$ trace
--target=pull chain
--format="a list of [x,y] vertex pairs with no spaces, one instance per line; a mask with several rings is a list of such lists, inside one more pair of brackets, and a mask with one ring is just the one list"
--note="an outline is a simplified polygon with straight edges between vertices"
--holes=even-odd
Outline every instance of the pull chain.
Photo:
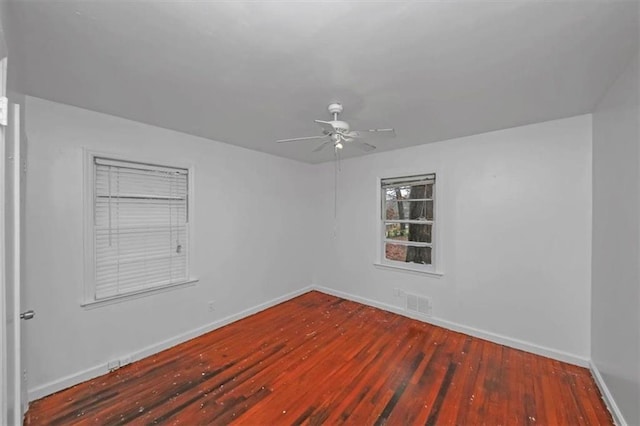
[[337,237],[338,229],[338,180],[340,169],[340,158],[339,154],[338,149],[334,147],[335,162],[334,173],[334,226],[333,235],[335,239]]

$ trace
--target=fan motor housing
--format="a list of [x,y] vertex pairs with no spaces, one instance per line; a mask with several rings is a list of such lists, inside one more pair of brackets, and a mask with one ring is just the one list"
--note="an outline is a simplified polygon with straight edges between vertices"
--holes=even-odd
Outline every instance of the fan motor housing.
[[330,121],[330,122],[334,129],[337,133],[347,133],[350,131],[350,127],[348,123],[343,121]]

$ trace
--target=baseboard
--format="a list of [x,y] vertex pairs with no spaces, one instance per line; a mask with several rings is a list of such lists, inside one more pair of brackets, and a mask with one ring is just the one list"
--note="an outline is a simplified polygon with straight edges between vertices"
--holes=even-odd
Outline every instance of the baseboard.
[[[221,327],[269,308],[283,302],[313,290],[313,286],[309,286],[286,294],[232,315],[165,340],[156,344],[151,345],[122,357],[129,359],[133,362],[144,358],[170,348],[184,342]],[[81,371],[41,385],[28,390],[28,400],[33,401],[104,374],[108,373],[107,363],[106,362]]]
[[[516,339],[437,318],[414,315],[399,307],[387,304],[326,287],[314,285],[297,290],[205,325],[152,345],[122,357],[135,361],[139,360],[231,323],[298,296],[312,290],[318,291],[378,308],[455,331],[507,346],[576,365],[587,367],[591,367],[597,382],[599,386],[605,386],[595,368],[588,359],[564,352]],[[33,388],[28,391],[29,402],[35,400],[107,373],[108,369],[106,362]],[[611,403],[612,411],[618,413],[613,417],[618,417],[619,413],[610,394],[601,387],[602,392]],[[621,425],[627,424],[622,421]]]
[[316,285],[312,288],[318,291],[378,308],[424,322],[469,335],[506,346],[576,365],[583,367],[589,367],[589,359],[565,352],[517,339],[463,325],[434,317],[427,317],[419,315],[415,315],[397,306],[390,305],[323,286]]
[[627,426],[627,423],[624,418],[605,382],[597,367],[591,359],[589,367],[596,383],[603,397],[604,401],[612,415],[614,421],[616,425],[621,426]]

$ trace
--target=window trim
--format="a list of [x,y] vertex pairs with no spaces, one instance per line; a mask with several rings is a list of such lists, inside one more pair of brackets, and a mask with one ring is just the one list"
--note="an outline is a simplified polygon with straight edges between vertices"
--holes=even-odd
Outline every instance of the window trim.
[[[108,305],[147,296],[193,285],[198,282],[194,268],[194,258],[193,251],[195,245],[193,241],[195,235],[194,206],[194,186],[195,176],[193,164],[186,164],[179,161],[167,160],[163,158],[140,157],[135,155],[121,154],[84,149],[83,174],[83,204],[84,208],[83,215],[83,251],[84,273],[80,292],[81,296],[80,305],[86,309]],[[188,178],[187,207],[189,216],[187,258],[187,265],[189,273],[188,278],[184,281],[164,285],[100,299],[95,298],[96,283],[94,277],[95,264],[94,249],[94,236],[93,227],[95,178],[94,169],[94,161],[96,157],[118,161],[148,164],[163,167],[184,169],[188,171]]]
[[[385,174],[377,177],[376,195],[377,215],[376,226],[377,252],[376,259],[373,263],[376,268],[386,270],[431,276],[437,278],[441,277],[445,274],[442,270],[442,251],[443,243],[441,240],[443,225],[443,216],[441,211],[442,201],[441,189],[443,185],[442,172],[440,168],[432,168],[427,172],[423,171],[405,170],[392,170],[385,172]],[[386,244],[385,230],[384,210],[386,206],[385,200],[382,195],[382,181],[388,179],[398,179],[434,174],[436,178],[434,190],[434,220],[429,222],[433,223],[432,232],[432,243],[428,244],[432,246],[432,265],[422,265],[390,260],[385,258],[385,242]]]

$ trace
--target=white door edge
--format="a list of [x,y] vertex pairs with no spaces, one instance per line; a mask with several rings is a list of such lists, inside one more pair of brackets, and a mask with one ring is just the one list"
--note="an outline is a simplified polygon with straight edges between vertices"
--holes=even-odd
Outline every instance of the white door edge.
[[13,152],[14,156],[13,163],[13,181],[12,200],[14,221],[13,224],[13,283],[14,287],[13,292],[13,309],[16,317],[13,323],[15,340],[13,356],[14,356],[14,397],[14,413],[18,413],[21,425],[24,412],[22,385],[23,376],[21,373],[22,369],[21,340],[21,322],[19,317],[21,310],[21,203],[21,172],[22,166],[20,124],[20,106],[13,103],[10,126],[13,128],[12,134]]

